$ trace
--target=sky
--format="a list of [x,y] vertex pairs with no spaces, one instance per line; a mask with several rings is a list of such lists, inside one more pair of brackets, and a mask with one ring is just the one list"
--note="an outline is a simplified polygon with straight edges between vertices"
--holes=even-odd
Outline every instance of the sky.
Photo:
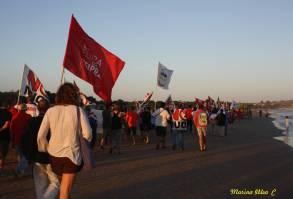
[[[23,1],[9,0],[0,2],[0,65],[1,69],[0,78],[0,91],[19,90],[24,63],[28,65],[37,75],[47,90],[55,93],[60,84],[61,71],[68,35],[70,21],[72,13],[86,32],[99,43],[126,62],[124,67],[112,91],[112,99],[141,100],[147,92],[154,91],[154,100],[165,100],[170,93],[175,100],[194,100],[194,96],[204,99],[208,96],[225,100],[234,100],[242,102],[258,102],[262,100],[284,100],[293,99],[293,11],[293,1],[279,0],[208,0],[204,1],[190,0],[95,0],[29,0]],[[168,90],[164,90],[156,86],[158,61],[174,71]],[[87,95],[92,95],[99,99],[92,90],[91,86],[73,75],[69,71],[65,71],[65,81],[75,81]]]

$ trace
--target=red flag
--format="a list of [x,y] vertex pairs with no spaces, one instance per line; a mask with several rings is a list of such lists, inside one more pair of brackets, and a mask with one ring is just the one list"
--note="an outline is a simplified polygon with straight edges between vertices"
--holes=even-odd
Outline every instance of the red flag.
[[124,66],[125,62],[110,52],[86,34],[76,20],[72,14],[67,46],[64,58],[63,66],[68,70],[77,76],[86,81],[92,85],[95,93],[99,96],[106,102],[110,102],[111,100],[112,89],[120,73]]

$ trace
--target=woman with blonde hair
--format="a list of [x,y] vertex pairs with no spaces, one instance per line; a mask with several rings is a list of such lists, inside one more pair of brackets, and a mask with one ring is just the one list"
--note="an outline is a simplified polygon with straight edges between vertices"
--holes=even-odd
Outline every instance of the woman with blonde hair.
[[[79,107],[80,103],[79,93],[77,87],[70,83],[65,83],[60,86],[56,94],[56,105],[47,110],[38,133],[38,137],[37,139],[39,151],[48,152],[50,156],[50,162],[53,170],[58,176],[61,181],[60,190],[60,199],[65,199],[69,198],[76,173],[80,171],[82,167],[82,160],[79,137],[81,136],[90,142],[92,138],[92,132],[85,112]],[[50,138],[48,142],[47,138],[50,129]]]

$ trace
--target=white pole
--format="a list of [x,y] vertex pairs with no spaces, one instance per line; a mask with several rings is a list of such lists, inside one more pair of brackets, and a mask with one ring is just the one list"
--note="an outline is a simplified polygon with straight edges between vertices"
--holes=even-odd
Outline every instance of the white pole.
[[64,82],[64,75],[65,69],[64,71],[64,66],[62,66],[61,73],[61,77],[60,84],[61,86]]
[[21,79],[20,87],[18,95],[17,104],[19,103],[20,97],[21,87],[22,89],[23,76],[26,64],[24,64],[24,67]]

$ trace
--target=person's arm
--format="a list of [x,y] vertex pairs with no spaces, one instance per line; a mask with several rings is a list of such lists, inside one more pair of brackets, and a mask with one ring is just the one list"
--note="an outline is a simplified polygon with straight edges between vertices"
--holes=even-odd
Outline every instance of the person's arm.
[[89,123],[88,119],[85,112],[80,108],[79,107],[80,111],[80,121],[81,127],[83,138],[84,138],[90,142],[92,139],[92,130]]
[[6,121],[2,127],[0,128],[0,132],[4,131],[5,129],[9,128],[9,123],[11,122],[7,121]]
[[41,124],[40,128],[39,128],[37,140],[38,146],[38,150],[41,152],[47,152],[47,148],[48,144],[47,135],[49,131],[50,127],[49,119],[48,116],[48,112],[47,112],[44,117]]

